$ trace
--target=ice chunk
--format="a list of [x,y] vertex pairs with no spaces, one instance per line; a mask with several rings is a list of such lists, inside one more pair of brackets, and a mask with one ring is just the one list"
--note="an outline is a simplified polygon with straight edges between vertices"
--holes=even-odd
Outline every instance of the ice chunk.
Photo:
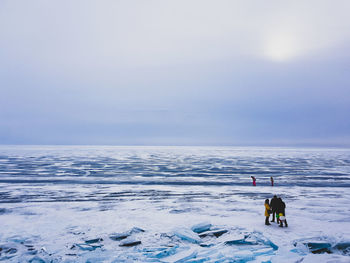
[[255,256],[268,255],[272,255],[274,253],[274,249],[271,247],[269,248],[264,248],[256,250],[253,250],[253,252]]
[[258,244],[257,242],[247,241],[244,237],[243,239],[231,240],[225,242],[226,245],[254,245]]
[[96,257],[91,257],[87,259],[85,259],[87,260],[83,262],[87,263],[91,263],[102,262],[111,262],[109,261],[108,261],[108,257],[103,256],[100,256]]
[[275,250],[278,250],[278,246],[275,244],[270,240],[267,240],[263,243],[266,245],[268,245],[272,247],[274,251]]
[[221,229],[213,231],[213,235],[216,237],[219,237],[224,234],[228,232],[228,230],[224,229]]
[[254,253],[249,250],[240,250],[242,251],[238,251],[234,253],[234,257],[235,261],[233,262],[247,262],[255,259]]
[[200,246],[203,247],[211,247],[215,245],[216,244],[210,243],[201,243]]
[[39,257],[36,256],[30,260],[29,259],[29,263],[46,263],[45,260]]
[[228,230],[223,229],[220,229],[216,230],[206,231],[199,234],[200,237],[203,238],[207,236],[212,236],[219,237],[224,234],[228,232]]
[[20,236],[16,235],[14,236],[13,236],[7,239],[8,241],[18,243],[24,244],[24,243],[28,242],[28,238],[24,238]]
[[35,255],[39,252],[37,250],[33,248],[29,248],[27,252],[26,253],[26,254],[31,255]]
[[135,233],[145,232],[146,231],[142,229],[137,227],[134,227],[130,230],[125,232],[119,233],[113,233],[108,237],[111,239],[116,241],[124,239],[130,236]]
[[332,253],[330,249],[331,248],[331,244],[330,243],[322,242],[308,242],[303,244],[306,245],[313,254],[330,253]]
[[98,248],[101,248],[102,246],[103,245],[98,245],[82,244],[75,244],[72,248],[76,247],[75,246],[82,250],[88,251],[92,251]]
[[12,247],[6,247],[0,246],[0,255],[1,253],[10,254],[15,254],[17,251],[17,249]]
[[131,234],[136,233],[144,232],[146,231],[142,229],[137,227],[134,227],[129,231]]
[[197,249],[193,248],[190,248],[190,249],[180,252],[166,258],[163,258],[162,261],[171,263],[169,262],[179,263],[186,262],[191,259],[195,258],[197,255],[198,254]]
[[132,234],[129,232],[124,232],[122,233],[114,233],[109,236],[109,238],[116,241],[124,239],[130,236]]
[[339,250],[341,252],[343,253],[341,254],[349,255],[350,253],[350,242],[342,242],[344,243],[339,243],[334,246],[334,249]]
[[135,246],[141,244],[141,241],[137,240],[133,238],[129,238],[125,239],[122,241],[121,242],[119,245],[120,246],[126,246],[130,247],[131,246]]
[[252,233],[251,235],[247,236],[247,238],[253,238],[257,240],[257,241],[262,243],[273,248],[274,250],[278,250],[278,246],[275,244],[270,240],[265,237],[265,236],[258,232],[254,232],[256,233]]
[[14,255],[17,253],[17,249],[12,247],[0,246],[0,261],[5,261],[17,255]]
[[175,246],[173,247],[161,249],[163,250],[152,255],[151,256],[151,257],[160,258],[167,257],[175,254],[176,252],[177,254],[177,251],[179,247],[180,246]]
[[210,230],[210,229],[212,225],[211,224],[207,222],[202,222],[204,223],[200,223],[195,225],[191,227],[191,230],[196,233],[200,233]]
[[97,243],[103,241],[103,239],[101,238],[97,238],[93,239],[87,240],[84,242],[87,244]]
[[183,240],[190,241],[188,242],[195,243],[201,243],[201,240],[198,235],[193,232],[189,229],[185,228],[179,228],[174,231],[174,234]]

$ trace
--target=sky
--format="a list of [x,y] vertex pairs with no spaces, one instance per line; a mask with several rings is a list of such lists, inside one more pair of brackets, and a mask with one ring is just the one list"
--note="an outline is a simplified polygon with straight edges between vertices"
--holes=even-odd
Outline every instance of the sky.
[[127,145],[178,145],[321,146],[350,147],[350,0],[273,1],[233,0],[123,0],[52,0],[0,0],[0,144]]

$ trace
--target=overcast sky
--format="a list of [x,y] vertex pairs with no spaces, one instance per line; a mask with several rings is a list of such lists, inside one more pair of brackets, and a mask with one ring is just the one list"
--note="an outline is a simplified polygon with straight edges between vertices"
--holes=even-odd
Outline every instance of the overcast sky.
[[350,146],[350,0],[273,1],[233,0],[183,0],[95,1],[81,0],[33,1],[0,0],[0,144],[82,144],[129,145],[263,145]]

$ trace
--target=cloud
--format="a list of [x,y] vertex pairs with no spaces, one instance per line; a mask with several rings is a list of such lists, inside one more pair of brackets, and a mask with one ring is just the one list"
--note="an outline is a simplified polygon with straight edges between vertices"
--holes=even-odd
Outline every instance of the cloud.
[[350,27],[347,11],[350,7],[349,1],[296,1],[288,3],[277,1],[170,1],[5,1],[0,2],[0,85],[0,123],[3,128],[0,143],[104,143],[119,144],[135,142],[152,144],[157,143],[233,144],[238,142],[291,141],[323,140],[339,142],[350,131],[347,113],[349,109],[348,74]]

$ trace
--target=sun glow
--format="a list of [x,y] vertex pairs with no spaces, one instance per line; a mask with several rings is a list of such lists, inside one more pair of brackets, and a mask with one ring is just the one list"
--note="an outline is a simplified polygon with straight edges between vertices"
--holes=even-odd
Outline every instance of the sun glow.
[[295,39],[291,36],[289,35],[282,34],[278,35],[274,35],[268,38],[266,42],[265,41],[264,52],[264,56],[274,61],[279,61],[281,62],[290,60],[294,58],[298,55],[300,50],[299,49]]

